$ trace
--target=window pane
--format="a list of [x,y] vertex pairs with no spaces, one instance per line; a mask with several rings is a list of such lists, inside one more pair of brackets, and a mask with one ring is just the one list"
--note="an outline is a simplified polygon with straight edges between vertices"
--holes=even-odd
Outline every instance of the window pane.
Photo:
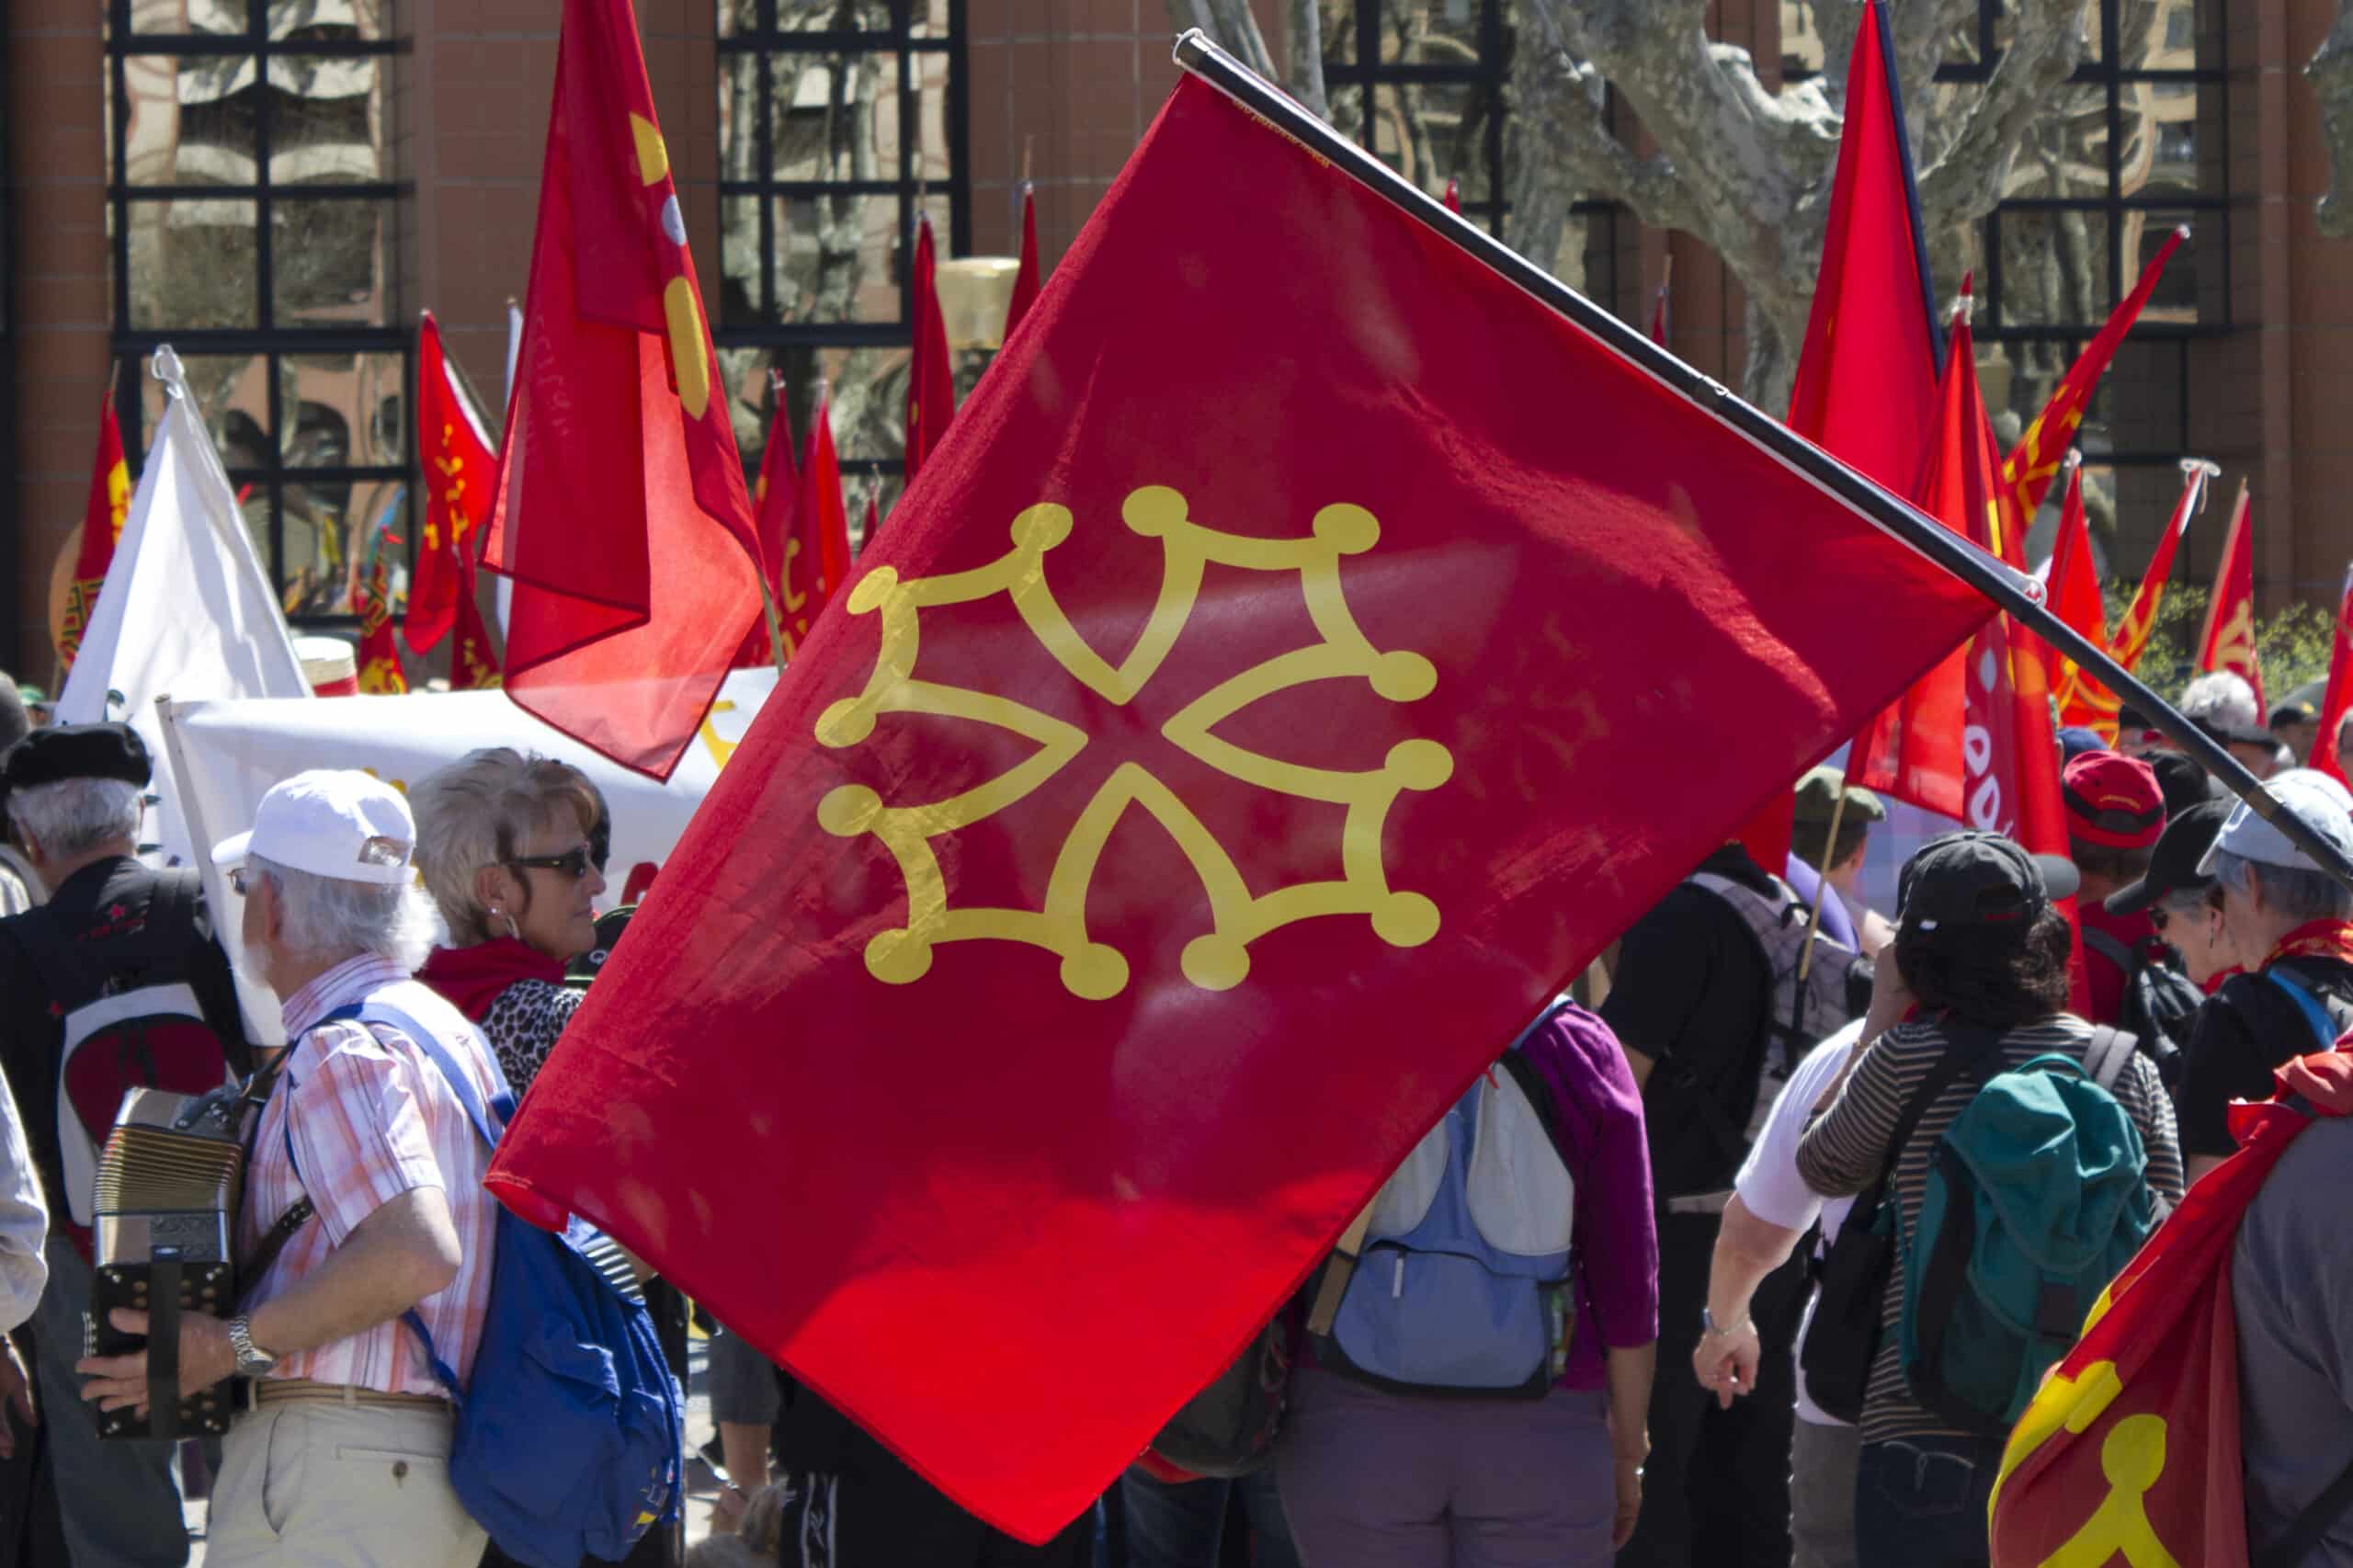
[[2021,143],[2004,192],[2006,198],[2104,199],[2108,192],[2107,161],[2109,147],[2106,87],[2097,85],[2079,84],[2060,87],[2053,96],[2051,110],[2034,119]]
[[2002,327],[2097,326],[2105,319],[2112,302],[2109,264],[2109,220],[2104,211],[2096,209],[2080,210],[2004,210],[1997,215],[2001,270],[1995,324]]
[[2121,193],[2127,198],[2222,193],[2225,185],[2219,109],[2220,86],[2205,88],[2219,101],[2200,116],[2200,89],[2198,84],[2134,82],[2122,85],[2120,112],[2123,143],[2120,170]]
[[2172,71],[2210,70],[2221,68],[2222,0],[2138,0],[2120,6],[2120,68],[2128,71]]
[[364,183],[389,180],[381,113],[384,62],[380,58],[277,57],[269,61],[269,81],[272,88],[271,179],[280,185]]
[[778,27],[784,31],[888,31],[892,26],[890,0],[776,0]]
[[[816,55],[778,54],[773,64],[774,177],[780,181],[864,181],[896,177],[895,166],[883,163],[878,144],[876,103],[887,93],[895,102],[895,62],[889,53],[859,52]],[[896,142],[895,110],[890,115],[893,150]]]
[[2021,438],[2025,429],[2041,412],[2082,344],[2082,340],[1989,341],[1981,337],[1977,342],[1977,361],[1981,388],[2000,449],[2006,454]]
[[1779,44],[1784,81],[1796,81],[1824,74],[1826,63],[1826,48],[1823,29],[1822,6],[1814,0],[1780,0]]
[[721,202],[721,267],[716,313],[719,326],[744,325],[774,319],[763,290],[763,272],[772,267],[779,253],[763,249],[758,223],[760,199],[753,197],[726,197]]
[[1381,58],[1383,62],[1472,67],[1479,65],[1482,14],[1487,0],[1385,0],[1381,16]]
[[246,0],[131,0],[131,24],[133,34],[229,34],[245,32],[250,25]]
[[134,187],[251,185],[257,180],[256,127],[258,72],[250,57],[131,55],[125,59],[125,88],[130,115],[125,135],[124,180]]
[[251,199],[215,199],[132,202],[129,204],[130,327],[135,331],[252,327],[258,322],[255,242],[256,205]]
[[898,321],[902,316],[897,251],[900,205],[894,195],[775,199],[771,203],[776,249],[770,262],[776,272],[777,303],[775,319],[794,323]]
[[[2104,43],[2101,0],[2084,0],[2080,19],[2084,49],[2080,58],[2084,63],[2094,64],[2102,62]],[[2013,36],[2015,14],[2021,0],[1990,0],[1995,11],[1994,32],[1996,53],[2007,50]],[[2143,11],[2153,8],[2143,0],[2133,0],[2127,9]]]
[[[2084,425],[2081,444],[2087,453],[2120,454],[2158,458],[2169,463],[2186,450],[2183,402],[2185,345],[2180,341],[2127,339],[2102,381]],[[2167,491],[2163,504],[2169,508],[2174,492]]]
[[405,358],[398,352],[365,354],[289,354],[280,362],[282,417],[287,421],[282,456],[287,466],[313,467],[400,466],[405,462],[407,449],[402,415]]
[[349,199],[337,200],[278,200],[274,205],[273,258],[275,322],[280,327],[389,325],[393,201],[381,199]]
[[1318,0],[1322,56],[1327,65],[1352,64],[1357,59],[1358,0]]
[[[359,525],[373,522],[392,499],[392,485],[356,485],[348,481],[285,484],[282,489],[282,555],[275,565],[283,605],[290,615],[346,613],[348,609],[348,564],[366,542]],[[389,547],[394,551],[387,560],[388,568],[402,557],[398,547]],[[395,514],[393,532],[405,534]]]
[[1487,136],[1495,101],[1489,88],[1480,85],[1380,85],[1374,89],[1374,153],[1408,179],[1433,195],[1442,193],[1449,177],[1459,180],[1465,203],[1495,199],[1487,156]]
[[267,0],[264,24],[272,40],[302,43],[381,40],[387,37],[387,15],[392,0]]
[[[2211,210],[2195,213],[2132,210],[2120,216],[2128,289],[2177,226],[2190,223],[2194,237],[2175,253],[2141,318],[2143,324],[2227,325],[2229,315],[2223,286],[2226,241],[2225,214]],[[2201,235],[2194,232],[2201,223],[2206,231]]]
[[719,174],[722,180],[753,180],[766,177],[760,162],[758,82],[758,60],[752,53],[722,53],[719,58],[717,142],[720,160]]
[[947,39],[950,33],[949,0],[910,0],[909,36],[915,39]]
[[[267,369],[259,356],[180,355],[186,382],[225,466],[233,471],[262,468],[268,464]],[[151,448],[168,397],[163,383],[149,373],[145,360],[125,367],[126,376],[136,372],[141,389],[146,446]]]
[[909,177],[932,187],[944,186],[953,176],[949,152],[947,105],[949,61],[943,52],[923,52],[911,54],[912,79],[917,97],[917,143],[912,167],[904,175],[897,175],[899,151],[897,146],[899,119],[893,82],[886,84],[886,101],[878,124],[880,154],[889,177]]

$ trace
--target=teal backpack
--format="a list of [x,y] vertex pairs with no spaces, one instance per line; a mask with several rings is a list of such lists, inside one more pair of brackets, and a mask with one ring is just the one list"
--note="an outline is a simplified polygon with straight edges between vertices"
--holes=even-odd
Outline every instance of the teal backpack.
[[1904,1305],[1899,1323],[1901,1363],[1920,1405],[1963,1430],[1993,1437],[2007,1435],[2048,1370],[2073,1346],[2094,1302],[2154,1229],[2161,1216],[2145,1176],[2146,1155],[2139,1131],[2109,1088],[2130,1062],[2133,1037],[2102,1028],[2083,1062],[2047,1053],[1989,1077],[1934,1149],[1918,1223],[1904,1256]]

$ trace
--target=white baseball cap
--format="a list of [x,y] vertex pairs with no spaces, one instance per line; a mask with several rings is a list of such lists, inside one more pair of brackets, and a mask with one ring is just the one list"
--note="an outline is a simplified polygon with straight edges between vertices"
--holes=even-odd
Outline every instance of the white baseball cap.
[[230,868],[256,855],[281,866],[334,880],[392,885],[409,881],[416,834],[413,815],[401,794],[379,779],[360,771],[319,769],[300,773],[270,788],[257,805],[253,830],[222,842],[211,854],[215,865]]
[[[2353,793],[2333,778],[2312,768],[2283,770],[2260,786],[2321,837],[2353,858]],[[2298,870],[2323,869],[2279,829],[2256,812],[2244,799],[2232,809],[2213,844],[2199,863],[2198,875],[2213,876],[2219,853],[2228,853],[2256,863]]]

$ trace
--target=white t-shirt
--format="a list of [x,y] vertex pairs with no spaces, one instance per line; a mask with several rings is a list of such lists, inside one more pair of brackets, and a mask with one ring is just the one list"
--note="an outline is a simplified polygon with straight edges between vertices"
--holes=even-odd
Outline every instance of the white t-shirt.
[[[1820,1218],[1823,1249],[1834,1239],[1856,1200],[1851,1196],[1826,1200],[1808,1188],[1796,1169],[1797,1150],[1814,1106],[1837,1074],[1860,1033],[1862,1021],[1859,1018],[1819,1043],[1807,1054],[1782,1091],[1737,1176],[1734,1187],[1745,1206],[1761,1220],[1777,1226],[1802,1232]],[[1795,1414],[1799,1419],[1820,1425],[1846,1425],[1822,1412],[1810,1398],[1802,1369],[1796,1378]],[[1810,1295],[1795,1344],[1802,1347],[1818,1297]]]

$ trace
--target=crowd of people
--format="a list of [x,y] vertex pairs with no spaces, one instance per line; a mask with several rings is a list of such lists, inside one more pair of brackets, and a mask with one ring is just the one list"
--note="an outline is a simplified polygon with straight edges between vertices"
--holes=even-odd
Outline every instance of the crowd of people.
[[[2068,857],[2037,856],[1991,832],[1943,832],[1906,854],[1890,908],[1863,892],[1887,805],[1825,767],[1798,784],[1794,854],[1768,869],[1737,841],[1718,846],[1511,1046],[1419,1144],[1275,1323],[1282,1413],[1210,1475],[1148,1450],[1096,1508],[1040,1547],[991,1529],[722,1324],[708,1362],[722,1494],[695,1567],[1039,1564],[1086,1568],[1477,1568],[1502,1564],[1911,1568],[1988,1562],[1986,1515],[2008,1425],[2119,1266],[2234,1147],[2227,1108],[2353,1027],[2353,892],[2128,710],[2116,742],[2064,732]],[[478,751],[401,792],[360,772],[308,771],[270,788],[248,828],[210,850],[237,903],[227,944],[197,872],[140,855],[151,759],[125,725],[39,726],[0,685],[0,787],[10,846],[0,865],[0,1327],[5,1557],[82,1568],[165,1568],[188,1560],[182,1471],[202,1456],[208,1563],[462,1567],[511,1561],[471,1514],[450,1475],[455,1414],[487,1312],[496,1216],[469,1105],[527,1093],[584,994],[572,966],[598,945],[608,807],[578,768],[505,748]],[[2297,1150],[2251,1212],[2236,1255],[2249,1540],[2276,1539],[2353,1470],[2353,1299],[2333,1257],[2330,1193],[2353,1176],[2353,1142],[2336,1134]],[[230,1090],[252,1114],[237,1238],[239,1299],[185,1312],[171,1352],[146,1343],[147,1315],[119,1306],[85,1335],[103,1247],[90,1168],[125,1087]],[[2353,853],[2353,793],[2302,758],[2316,738],[2309,712],[2256,724],[2250,694],[2208,676],[2184,706],[2318,836]],[[228,1405],[217,1445],[105,1435],[170,1385]],[[2022,1306],[1951,1260],[1990,1212],[2026,1268]],[[263,1045],[241,1009],[230,953],[280,1001],[284,1045]],[[2301,1564],[2353,1565],[2353,1518],[2327,1518]],[[629,1561],[676,1562],[678,1532],[654,1528]],[[2037,1224],[2083,1244],[2061,1267]]]

